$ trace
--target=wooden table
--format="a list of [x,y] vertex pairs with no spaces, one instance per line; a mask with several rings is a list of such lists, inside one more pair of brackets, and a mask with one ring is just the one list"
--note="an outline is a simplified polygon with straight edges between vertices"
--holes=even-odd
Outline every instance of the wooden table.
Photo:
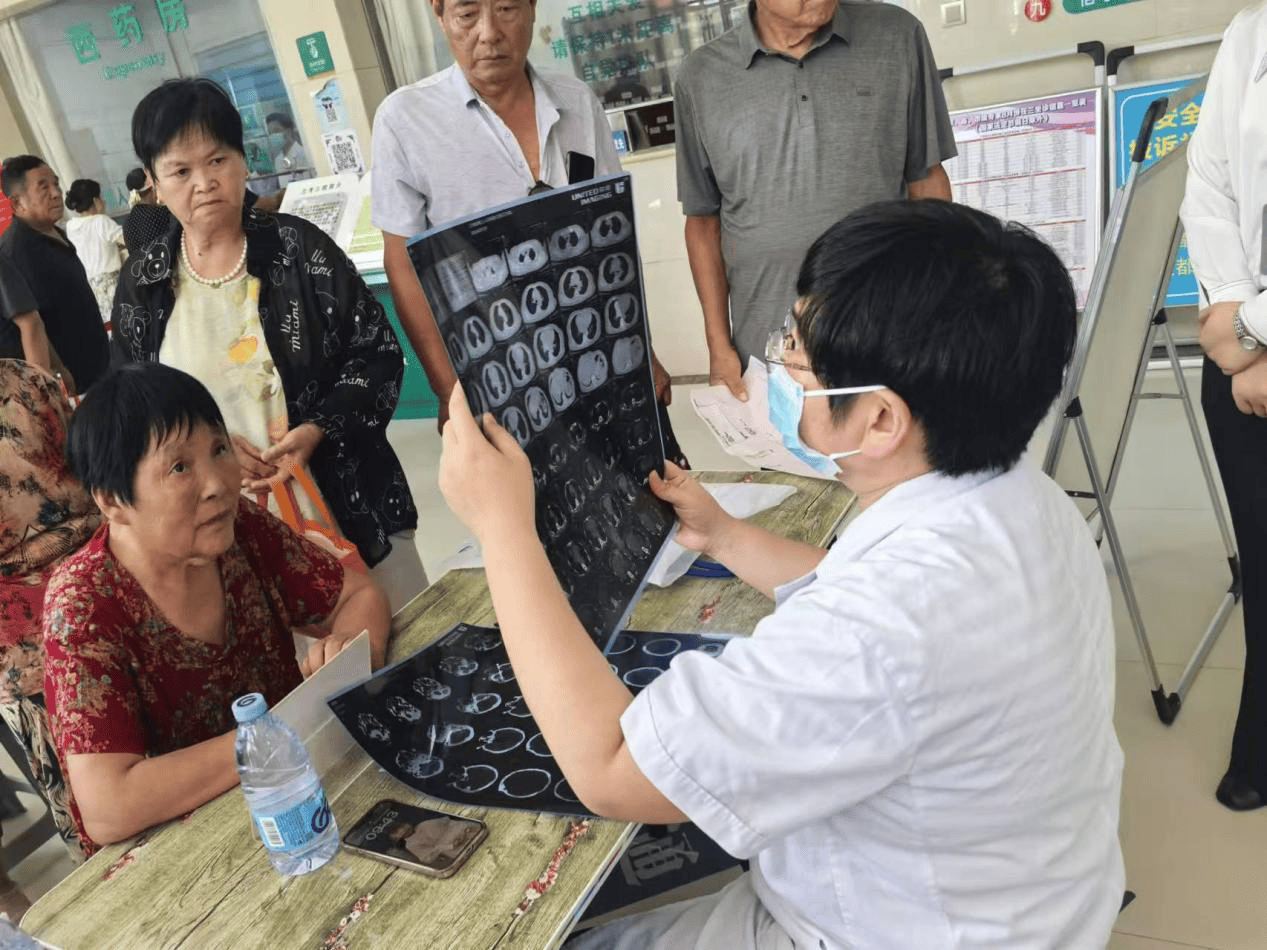
[[[423,950],[539,950],[559,945],[638,827],[609,819],[580,824],[571,819],[518,811],[458,807],[429,801],[379,769],[358,747],[330,770],[323,781],[340,827],[346,830],[378,799],[394,796],[481,818],[490,826],[489,839],[454,878],[438,881],[341,850],[325,868],[304,877],[284,878],[275,873],[252,829],[241,793],[234,788],[181,821],[168,823],[130,842],[106,847],[35,903],[23,920],[23,929],[63,950],[242,948],[419,948]],[[770,600],[739,582],[684,578],[668,589],[650,589],[636,606],[630,628],[679,632],[749,632],[772,607]],[[390,661],[404,658],[441,636],[459,621],[491,626],[495,619],[482,570],[451,571],[396,614]],[[839,484],[772,473],[705,473],[704,481],[780,482],[795,485],[797,493],[753,520],[782,534],[822,544],[833,535],[852,499]],[[524,903],[528,887],[544,875],[554,860],[558,876],[537,900]],[[571,832],[575,846],[560,859],[556,856]]]

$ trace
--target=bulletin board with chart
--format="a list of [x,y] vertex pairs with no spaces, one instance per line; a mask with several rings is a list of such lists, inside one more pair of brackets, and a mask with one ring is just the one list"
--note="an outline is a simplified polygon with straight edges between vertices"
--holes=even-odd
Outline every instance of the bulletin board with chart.
[[951,112],[959,155],[944,164],[957,202],[1027,225],[1054,247],[1070,271],[1081,308],[1085,304],[1099,244],[1102,217],[1102,91],[1098,88]]

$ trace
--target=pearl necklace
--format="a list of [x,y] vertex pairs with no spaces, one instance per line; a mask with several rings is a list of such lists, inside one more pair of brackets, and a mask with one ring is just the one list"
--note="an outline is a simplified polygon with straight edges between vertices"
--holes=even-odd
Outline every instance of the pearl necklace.
[[247,254],[247,242],[244,235],[241,253],[238,260],[232,269],[222,277],[209,279],[201,276],[194,268],[188,255],[186,238],[182,234],[181,245],[181,256],[185,267],[195,282],[214,289],[218,288],[237,277],[245,265]]

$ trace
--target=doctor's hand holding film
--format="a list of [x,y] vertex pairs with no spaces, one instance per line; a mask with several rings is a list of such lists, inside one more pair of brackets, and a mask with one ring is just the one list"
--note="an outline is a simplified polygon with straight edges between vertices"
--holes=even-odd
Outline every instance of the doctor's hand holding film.
[[679,524],[675,540],[684,547],[714,556],[724,547],[737,519],[726,513],[716,499],[687,472],[671,461],[666,460],[664,478],[652,471],[649,477],[649,487],[658,498],[673,505]]
[[488,413],[478,423],[470,411],[461,383],[453,387],[449,400],[449,421],[442,432],[443,449],[439,472],[439,486],[450,508],[474,534],[481,547],[510,536],[525,533],[536,537],[533,475],[530,461],[515,438]]

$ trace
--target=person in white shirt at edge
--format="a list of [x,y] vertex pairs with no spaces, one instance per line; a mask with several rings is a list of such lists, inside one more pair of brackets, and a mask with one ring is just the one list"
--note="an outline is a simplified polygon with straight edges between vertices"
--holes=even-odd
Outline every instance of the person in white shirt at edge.
[[80,179],[73,182],[65,197],[65,206],[78,215],[67,222],[65,231],[83,263],[100,310],[103,321],[110,321],[114,295],[119,275],[126,253],[126,246],[122,227],[107,215],[99,183],[89,179]]
[[1267,601],[1267,494],[1261,482],[1267,459],[1267,263],[1263,256],[1263,226],[1267,213],[1267,6],[1260,3],[1240,12],[1229,25],[1211,69],[1198,124],[1188,146],[1189,171],[1181,213],[1191,260],[1206,307],[1200,314],[1200,343],[1206,354],[1202,382],[1202,404],[1236,536],[1241,570],[1246,654],[1242,692],[1227,770],[1216,788],[1216,799],[1232,810],[1251,810],[1267,804]]
[[[406,241],[427,229],[522,198],[541,189],[568,184],[567,152],[575,152],[594,160],[594,178],[621,171],[609,124],[599,100],[581,80],[571,76],[538,72],[526,62],[535,24],[536,0],[432,0],[432,8],[453,54],[454,65],[390,94],[374,115],[371,221],[384,235],[384,266],[400,323],[439,400],[438,424],[442,430],[448,417],[448,397],[456,381],[445,347],[408,254]],[[671,400],[671,378],[652,351],[657,399],[667,406]]]
[[575,948],[886,950],[1098,950],[1106,945],[1123,896],[1124,872],[1117,834],[1123,757],[1114,731],[1114,637],[1106,578],[1093,539],[1072,501],[1037,468],[1017,461],[1059,390],[1075,338],[1075,297],[1068,274],[1052,249],[1025,228],[952,203],[895,201],[860,208],[814,242],[799,274],[794,317],[771,343],[773,419],[789,442],[856,493],[861,512],[829,551],[781,538],[727,515],[695,481],[671,464],[649,487],[677,509],[679,543],[707,553],[775,600],[775,612],[718,657],[684,654],[635,699],[614,675],[569,608],[535,532],[531,465],[511,436],[485,415],[481,433],[459,389],[452,398],[438,480],[449,504],[480,541],[500,629],[522,693],[570,785],[594,814],[650,824],[691,821],[752,868],[719,893],[624,919],[576,939]]

